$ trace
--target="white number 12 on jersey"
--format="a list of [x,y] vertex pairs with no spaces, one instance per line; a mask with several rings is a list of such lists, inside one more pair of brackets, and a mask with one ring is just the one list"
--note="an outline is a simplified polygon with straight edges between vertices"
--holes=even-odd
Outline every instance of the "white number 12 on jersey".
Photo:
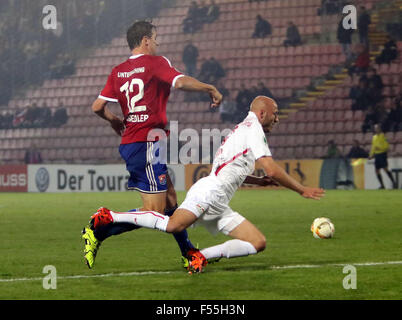
[[[146,107],[145,105],[137,106],[135,105],[138,101],[142,99],[144,95],[144,83],[141,79],[135,78],[130,81],[125,82],[120,88],[121,93],[122,92],[124,91],[127,98],[127,105],[130,113],[145,111],[146,111]],[[138,85],[138,94],[137,94],[130,99],[130,93],[133,93],[134,89],[134,85]]]

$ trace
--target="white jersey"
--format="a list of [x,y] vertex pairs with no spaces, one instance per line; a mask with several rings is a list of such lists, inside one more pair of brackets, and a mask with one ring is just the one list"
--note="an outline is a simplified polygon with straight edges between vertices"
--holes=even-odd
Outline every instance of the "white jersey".
[[234,211],[229,207],[229,203],[235,192],[244,181],[247,176],[252,173],[254,169],[255,161],[261,157],[271,155],[262,127],[257,117],[253,112],[250,112],[244,121],[236,126],[232,132],[227,136],[217,152],[210,175],[199,180],[191,187],[179,209],[184,209],[193,213],[197,216],[197,220],[192,226],[200,224],[204,226],[213,234],[220,231],[227,235],[246,219],[238,213]]
[[215,176],[220,182],[228,198],[231,199],[235,192],[241,185],[247,176],[253,173],[256,160],[264,156],[272,156],[262,127],[255,113],[250,111],[247,117],[239,124],[235,128],[225,139],[219,149],[217,150],[210,175]]

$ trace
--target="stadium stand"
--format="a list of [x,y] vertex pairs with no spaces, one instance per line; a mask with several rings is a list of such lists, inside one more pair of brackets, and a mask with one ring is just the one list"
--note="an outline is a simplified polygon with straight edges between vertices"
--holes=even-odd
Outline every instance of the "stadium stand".
[[[281,122],[271,135],[269,142],[276,159],[307,158],[320,158],[325,154],[328,141],[335,140],[345,155],[356,138],[367,151],[371,140],[371,133],[362,134],[361,128],[365,115],[363,110],[352,111],[349,90],[357,81],[347,76],[341,46],[334,40],[323,41],[323,20],[317,13],[322,0],[276,0],[250,3],[246,0],[216,0],[221,9],[219,19],[212,23],[203,25],[202,29],[192,34],[183,34],[182,23],[191,1],[180,1],[173,7],[163,9],[153,21],[158,27],[158,39],[160,43],[160,53],[169,58],[178,69],[186,70],[180,56],[187,40],[191,39],[200,52],[196,68],[212,56],[221,62],[226,72],[224,83],[231,95],[226,99],[234,100],[243,81],[250,88],[263,81],[280,103]],[[60,79],[46,80],[40,88],[27,90],[24,96],[15,96],[10,100],[6,109],[0,109],[0,114],[15,113],[35,102],[39,106],[46,104],[54,112],[61,100],[68,112],[68,122],[59,128],[12,128],[0,129],[0,162],[23,162],[25,150],[33,143],[40,149],[45,162],[90,163],[120,161],[117,147],[119,139],[102,120],[92,114],[90,105],[100,92],[112,67],[126,59],[129,54],[125,38],[121,36],[102,46],[76,61],[74,74]],[[179,128],[213,128],[224,129],[232,125],[220,122],[219,112],[208,112],[208,102],[186,102],[183,92],[173,91],[168,106],[168,120],[179,120]],[[384,83],[384,107],[390,109],[394,98],[400,91],[402,68],[401,57],[389,64],[378,65],[371,61]],[[371,12],[373,22],[370,28],[371,41],[376,55],[384,41],[384,31],[379,31],[376,24],[384,9],[385,1],[371,0],[363,3]],[[272,26],[272,34],[264,39],[256,39],[251,37],[257,13],[269,20]],[[292,21],[298,26],[303,42],[300,46],[284,48],[287,21]],[[392,146],[390,155],[402,155],[402,131],[386,133]],[[324,23],[332,25],[324,32],[335,33],[340,16],[330,16]],[[114,112],[120,113],[118,105],[111,105]],[[395,5],[400,7],[400,1],[392,1]],[[402,42],[398,42],[398,48],[401,53]]]

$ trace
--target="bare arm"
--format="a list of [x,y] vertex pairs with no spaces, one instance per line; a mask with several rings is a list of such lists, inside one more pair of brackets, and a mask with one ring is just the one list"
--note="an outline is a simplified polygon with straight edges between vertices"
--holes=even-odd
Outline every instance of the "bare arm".
[[289,175],[286,172],[286,171],[276,164],[272,157],[260,157],[257,161],[262,167],[267,175],[279,183],[283,186],[294,191],[298,193],[303,197],[318,200],[324,195],[325,191],[320,188],[313,188],[307,187],[302,185]]
[[215,107],[219,106],[222,100],[222,94],[217,90],[215,86],[201,82],[194,78],[189,76],[183,76],[185,77],[181,77],[176,81],[175,85],[175,88],[178,89],[186,91],[190,91],[205,92],[209,94],[211,98],[212,102],[211,107]]
[[280,186],[277,182],[270,177],[269,176],[259,177],[250,175],[246,177],[246,178],[244,181],[245,184],[251,184],[261,186]]
[[109,122],[114,131],[120,136],[121,136],[125,128],[123,121],[117,116],[113,113],[107,107],[107,105],[108,101],[98,98],[97,98],[92,105],[92,108],[93,112],[103,119]]

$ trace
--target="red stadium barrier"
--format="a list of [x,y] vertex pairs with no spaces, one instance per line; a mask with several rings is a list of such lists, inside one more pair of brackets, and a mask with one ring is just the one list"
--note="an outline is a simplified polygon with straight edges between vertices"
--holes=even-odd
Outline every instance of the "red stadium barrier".
[[4,165],[0,167],[0,192],[27,192],[28,181],[27,176],[27,165]]

